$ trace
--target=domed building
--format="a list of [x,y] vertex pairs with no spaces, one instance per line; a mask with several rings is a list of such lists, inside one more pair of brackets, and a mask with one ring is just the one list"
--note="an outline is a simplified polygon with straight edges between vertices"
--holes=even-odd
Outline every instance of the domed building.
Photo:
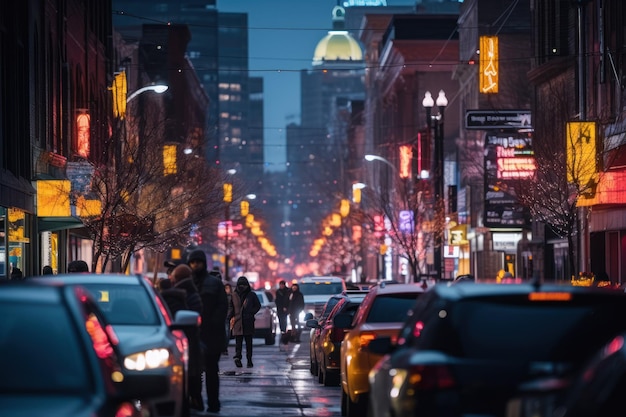
[[360,45],[349,32],[345,30],[345,10],[339,6],[335,6],[332,13],[333,29],[325,37],[320,40],[315,49],[313,59],[313,66],[318,66],[328,62],[333,62],[335,63],[345,61],[354,63],[363,61],[363,52]]

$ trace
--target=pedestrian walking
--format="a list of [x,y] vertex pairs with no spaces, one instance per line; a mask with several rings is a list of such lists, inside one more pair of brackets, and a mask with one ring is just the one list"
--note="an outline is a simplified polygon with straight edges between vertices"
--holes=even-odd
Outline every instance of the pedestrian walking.
[[305,303],[303,294],[299,291],[299,286],[297,283],[293,283],[291,287],[291,292],[289,298],[289,305],[288,309],[292,330],[292,336],[294,342],[299,343],[302,330],[299,318],[300,313],[304,310]]
[[[228,355],[228,348],[231,336],[230,323],[230,321],[228,317],[225,321],[225,327],[226,335],[224,347],[223,355]],[[224,286],[226,292],[227,298],[227,302],[229,306],[231,305],[232,291],[232,287],[229,283],[225,283]]]
[[21,280],[25,277],[23,277],[23,273],[21,269],[17,267],[12,267],[11,270],[10,279],[13,280]]
[[[188,340],[189,350],[188,375],[189,395],[189,403],[190,407],[196,410],[204,410],[202,395],[202,389],[203,355],[200,343],[200,329],[195,328],[184,330]],[[174,290],[183,291],[185,295],[185,302],[187,309],[202,314],[203,306],[201,297],[192,277],[192,270],[187,264],[180,264],[173,269],[171,273],[171,280]]]
[[192,279],[200,294],[202,302],[202,323],[200,329],[200,340],[202,344],[204,364],[205,381],[209,412],[220,412],[219,389],[219,362],[225,341],[226,334],[224,326],[228,308],[226,294],[220,274],[209,273],[207,269],[207,262],[205,253],[201,250],[194,250],[188,255],[187,264],[192,270]]
[[247,368],[253,367],[252,357],[253,351],[253,346],[252,341],[255,329],[254,327],[255,315],[261,308],[260,302],[256,294],[252,291],[248,280],[244,275],[238,278],[236,287],[232,294],[229,308],[228,317],[230,321],[232,334],[235,336],[235,345],[236,349],[234,357],[236,367],[242,367],[242,347],[244,340],[246,350]]
[[279,327],[282,334],[286,334],[287,328],[288,313],[290,290],[287,288],[285,280],[281,280],[279,283],[279,287],[276,291],[275,302],[279,324]]

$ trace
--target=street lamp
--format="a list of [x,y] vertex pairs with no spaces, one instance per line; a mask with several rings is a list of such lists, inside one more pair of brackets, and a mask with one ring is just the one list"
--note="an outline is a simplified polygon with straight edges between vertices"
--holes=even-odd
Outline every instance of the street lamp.
[[[434,123],[434,153],[433,164],[435,200],[435,207],[445,207],[441,203],[444,196],[444,181],[443,172],[444,156],[443,151],[444,129],[444,111],[448,101],[443,90],[440,90],[435,103],[430,92],[426,91],[422,104],[426,111],[426,117],[429,137]],[[445,268],[442,254],[444,241],[443,230],[435,232],[436,239],[435,243],[434,260],[435,268],[437,268],[437,276],[439,280],[444,277],[444,272]],[[437,115],[432,115],[432,107],[436,104],[439,110]]]
[[167,85],[157,84],[155,85],[149,85],[141,88],[132,93],[127,97],[126,102],[128,103],[133,99],[144,92],[148,91],[152,91],[158,94],[161,94],[168,90],[169,87]]
[[365,154],[364,159],[371,162],[372,161],[377,160],[382,162],[391,167],[394,171],[395,172],[397,172],[397,167],[388,160],[380,156],[371,154]]

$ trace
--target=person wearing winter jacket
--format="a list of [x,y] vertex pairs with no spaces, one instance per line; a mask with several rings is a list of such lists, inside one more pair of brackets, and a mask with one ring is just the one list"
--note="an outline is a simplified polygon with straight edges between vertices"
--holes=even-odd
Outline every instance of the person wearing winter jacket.
[[208,408],[208,412],[219,412],[221,407],[219,399],[219,362],[223,349],[226,335],[224,323],[226,319],[228,310],[228,305],[223,283],[220,274],[210,273],[207,269],[207,261],[206,254],[201,250],[197,249],[188,254],[187,264],[192,270],[192,279],[200,294],[202,305],[200,339],[202,343],[205,372],[205,380]]
[[253,345],[252,341],[255,329],[254,325],[255,315],[261,308],[260,302],[256,294],[252,291],[248,280],[244,275],[238,278],[235,290],[232,292],[228,315],[231,325],[232,333],[235,337],[235,354],[234,359],[236,367],[242,367],[242,346],[245,339],[247,366],[249,368],[253,367],[252,357],[253,351]]

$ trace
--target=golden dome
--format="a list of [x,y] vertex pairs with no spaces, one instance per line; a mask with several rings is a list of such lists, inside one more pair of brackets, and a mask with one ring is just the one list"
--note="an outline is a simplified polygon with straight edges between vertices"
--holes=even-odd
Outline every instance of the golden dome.
[[319,65],[329,61],[363,61],[363,52],[358,42],[344,29],[345,11],[342,7],[337,6],[332,10],[333,26],[333,30],[329,31],[327,35],[319,41],[314,52],[313,65]]
[[335,61],[339,60],[348,61],[363,61],[363,54],[361,48],[357,41],[346,31],[329,31],[327,35],[319,41],[314,52],[313,65],[319,65],[326,61]]

